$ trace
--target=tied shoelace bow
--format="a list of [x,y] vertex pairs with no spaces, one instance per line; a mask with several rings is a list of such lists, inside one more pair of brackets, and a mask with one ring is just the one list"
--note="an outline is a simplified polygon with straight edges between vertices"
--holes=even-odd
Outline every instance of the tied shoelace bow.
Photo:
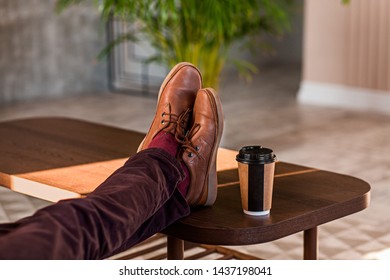
[[188,128],[188,120],[190,116],[191,110],[189,108],[181,114],[179,116],[177,120],[176,127],[175,138],[179,143],[183,143],[188,132],[187,130]]
[[[176,140],[181,144],[181,148],[190,150],[187,156],[192,157],[195,153],[198,157],[203,158],[198,152],[200,147],[193,144],[191,140],[194,135],[198,132],[200,128],[200,124],[195,123],[189,131],[187,129],[188,123],[188,119],[192,110],[188,108],[188,109],[179,115],[171,113],[171,106],[169,103],[169,112],[163,112],[162,115],[163,118],[160,123],[165,125],[158,131],[160,132],[168,127],[173,123],[175,132],[174,135]],[[169,119],[165,119],[166,116]]]
[[179,115],[178,115],[171,113],[171,106],[169,103],[169,112],[163,112],[162,115],[163,119],[161,120],[161,124],[165,125],[156,133],[156,135],[161,131],[167,128],[171,125],[173,125],[172,130],[173,128],[175,138],[179,143],[183,143],[185,139],[187,132],[188,119],[192,109],[188,109]]

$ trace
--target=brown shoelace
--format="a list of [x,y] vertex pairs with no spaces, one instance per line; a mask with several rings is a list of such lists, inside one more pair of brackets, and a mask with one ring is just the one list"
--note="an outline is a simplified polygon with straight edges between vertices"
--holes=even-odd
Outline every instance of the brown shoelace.
[[200,128],[200,124],[198,123],[194,123],[194,124],[190,130],[186,135],[184,140],[182,143],[182,149],[186,149],[190,150],[188,154],[189,157],[192,157],[195,153],[198,157],[203,158],[199,152],[200,147],[193,144],[191,139],[192,139],[194,135],[198,132]]
[[190,115],[191,111],[192,110],[188,108],[188,109],[178,116],[176,124],[175,138],[179,143],[183,143],[185,140],[186,136],[188,132],[187,130],[188,128],[188,122]]
[[185,135],[187,134],[187,129],[189,116],[192,110],[188,108],[188,109],[179,115],[171,113],[171,106],[169,103],[169,109],[168,107],[169,112],[163,112],[162,115],[163,118],[160,123],[164,125],[161,129],[157,131],[156,135],[162,131],[167,129],[168,127],[172,125],[171,129],[169,129],[170,132],[171,130],[173,135],[174,133],[175,138],[179,143],[183,143],[185,139]]

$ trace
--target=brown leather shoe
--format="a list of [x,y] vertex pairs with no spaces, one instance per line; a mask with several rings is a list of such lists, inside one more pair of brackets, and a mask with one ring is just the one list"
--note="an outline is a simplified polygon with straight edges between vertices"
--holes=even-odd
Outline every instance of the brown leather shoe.
[[154,137],[162,130],[175,134],[179,138],[184,138],[185,131],[188,129],[189,114],[192,110],[197,92],[202,87],[202,78],[198,69],[190,63],[183,62],[176,65],[168,74],[160,88],[155,116],[148,133],[147,134],[137,150],[140,151],[146,149]]
[[219,97],[215,91],[209,87],[205,89],[200,89],[197,94],[194,107],[193,116],[192,127],[187,136],[187,140],[182,146],[183,150],[182,159],[188,168],[190,173],[190,184],[186,198],[190,206],[207,206],[211,205],[215,202],[217,194],[217,183],[216,160],[217,153],[223,130],[223,116],[221,103]]

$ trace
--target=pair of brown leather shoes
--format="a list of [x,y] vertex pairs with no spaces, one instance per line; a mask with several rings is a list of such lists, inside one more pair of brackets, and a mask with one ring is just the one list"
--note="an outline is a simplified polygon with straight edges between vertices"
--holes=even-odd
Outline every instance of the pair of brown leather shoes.
[[221,139],[223,128],[223,119],[221,103],[217,93],[211,88],[202,89],[202,78],[198,69],[194,65],[184,62],[176,65],[170,72],[165,79],[160,89],[155,117],[145,138],[140,145],[139,150],[143,150],[147,148],[154,137],[161,131],[165,131],[174,134],[177,140],[181,145],[181,149],[177,157],[186,164],[190,173],[190,184],[186,198],[190,206],[207,206],[211,205],[215,202],[217,194],[217,183],[216,160],[218,147]]

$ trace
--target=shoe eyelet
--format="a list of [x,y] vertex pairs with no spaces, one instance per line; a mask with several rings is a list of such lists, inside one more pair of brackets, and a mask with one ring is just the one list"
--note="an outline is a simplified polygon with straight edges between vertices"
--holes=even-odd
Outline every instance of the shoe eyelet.
[[188,157],[191,157],[189,158],[193,157],[193,153],[190,152],[188,155]]
[[197,146],[195,147],[196,151],[199,151],[201,149],[199,148],[201,147]]
[[165,124],[165,120],[163,120],[162,119],[161,124]]
[[162,115],[163,118],[165,116],[165,112],[163,112]]

